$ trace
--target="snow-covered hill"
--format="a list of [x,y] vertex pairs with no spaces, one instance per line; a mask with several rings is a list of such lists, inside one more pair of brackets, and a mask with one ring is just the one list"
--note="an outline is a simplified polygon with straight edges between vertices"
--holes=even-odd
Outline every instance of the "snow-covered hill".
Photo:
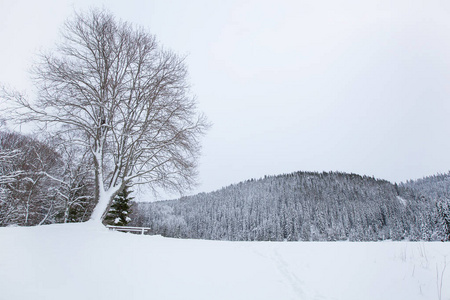
[[450,243],[432,242],[369,242],[365,243],[339,242],[234,242],[170,239],[157,236],[142,236],[109,231],[102,227],[86,223],[82,224],[54,225],[24,228],[0,228],[0,299],[16,300],[27,299],[78,299],[113,300],[117,299],[200,300],[231,300],[336,299],[354,300],[425,299],[450,299]]
[[[428,180],[424,180],[416,187],[412,181],[405,185],[396,185],[382,179],[339,172],[296,172],[294,173],[253,179],[226,187],[217,191],[190,196],[171,201],[149,202],[135,203],[132,209],[131,218],[133,226],[151,227],[153,232],[167,237],[240,241],[331,241],[424,240],[441,241],[445,236],[441,217],[437,212],[436,199],[450,199],[450,181],[450,177],[439,177],[440,185],[427,185]],[[439,197],[433,197],[435,190],[441,192]]]

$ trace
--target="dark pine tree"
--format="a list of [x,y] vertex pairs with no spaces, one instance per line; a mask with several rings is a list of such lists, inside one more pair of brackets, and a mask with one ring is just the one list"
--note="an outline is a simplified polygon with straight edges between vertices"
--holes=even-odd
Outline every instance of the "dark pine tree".
[[125,226],[131,221],[129,214],[131,213],[130,206],[130,202],[133,198],[129,196],[132,192],[127,185],[125,187],[114,199],[110,209],[105,219],[105,223],[110,225]]
[[438,214],[441,219],[442,223],[443,233],[444,237],[443,238],[444,241],[450,241],[450,204],[449,200],[445,199],[440,199],[442,200],[438,201],[436,205],[437,207]]

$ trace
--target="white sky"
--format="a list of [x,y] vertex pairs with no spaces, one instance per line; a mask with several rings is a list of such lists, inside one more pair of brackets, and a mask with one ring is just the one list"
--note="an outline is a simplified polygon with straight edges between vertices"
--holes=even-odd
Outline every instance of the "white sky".
[[232,1],[190,0],[138,1],[0,0],[0,81],[22,89],[30,89],[28,70],[38,50],[51,48],[58,37],[61,24],[76,9],[105,6],[119,18],[148,28],[164,46],[180,54],[187,54],[193,92],[197,95],[200,108],[214,125],[203,140],[203,155],[200,162],[200,185],[194,192],[209,191],[247,179],[296,171],[341,171],[373,176],[399,182],[450,170],[450,2],[433,0],[359,1],[314,0],[280,1]]

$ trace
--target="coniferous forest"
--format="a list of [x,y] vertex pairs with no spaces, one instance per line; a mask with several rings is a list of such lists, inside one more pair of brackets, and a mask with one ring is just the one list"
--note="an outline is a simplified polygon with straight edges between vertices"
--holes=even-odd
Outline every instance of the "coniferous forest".
[[253,179],[226,187],[218,191],[186,197],[177,200],[148,203],[134,203],[132,225],[152,227],[152,234],[159,234],[167,237],[249,241],[335,241],[422,240],[430,241],[446,239],[445,219],[449,211],[441,213],[440,206],[448,210],[448,200],[450,196],[450,174],[433,176],[396,185],[387,181],[365,176],[335,172],[324,173],[308,172],[298,172],[290,174],[265,177],[257,180]]

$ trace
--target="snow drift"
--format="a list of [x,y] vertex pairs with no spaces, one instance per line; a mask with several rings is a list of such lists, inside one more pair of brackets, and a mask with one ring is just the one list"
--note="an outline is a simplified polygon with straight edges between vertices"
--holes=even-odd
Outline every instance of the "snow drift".
[[0,228],[0,299],[68,299],[94,299],[98,300],[131,299],[193,299],[198,300],[205,299],[246,299],[343,299],[347,300],[374,299],[450,299],[450,243],[434,242],[268,242],[234,242],[170,239],[157,236],[142,236],[109,231],[103,227],[89,222],[82,224],[51,225],[35,227]]

